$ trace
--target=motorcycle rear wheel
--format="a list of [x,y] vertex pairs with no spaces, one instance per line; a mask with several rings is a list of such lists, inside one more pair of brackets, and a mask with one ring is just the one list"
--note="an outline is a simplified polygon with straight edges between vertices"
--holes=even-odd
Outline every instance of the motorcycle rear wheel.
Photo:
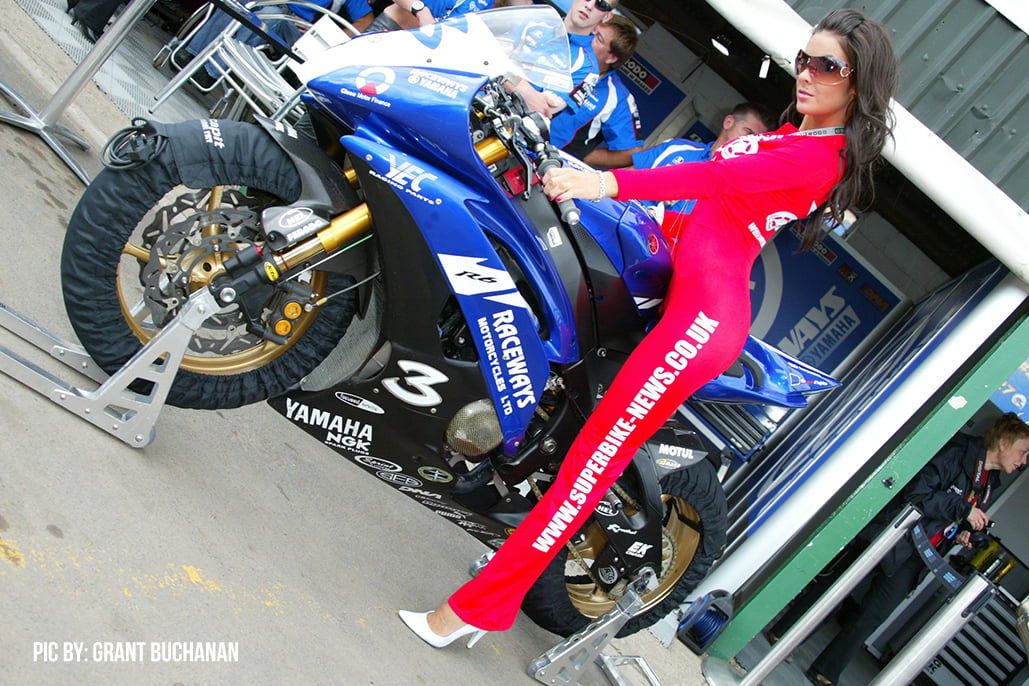
[[[161,327],[144,302],[144,271],[155,243],[166,240],[172,226],[181,226],[214,210],[259,217],[262,206],[288,203],[299,195],[300,179],[286,153],[257,126],[222,120],[220,130],[226,146],[209,151],[205,169],[192,168],[186,173],[216,182],[206,188],[187,188],[170,146],[145,165],[134,169],[103,170],[86,189],[69,223],[63,248],[61,270],[66,310],[77,337],[93,359],[109,374],[118,371]],[[201,409],[233,408],[282,394],[317,366],[343,336],[356,310],[356,295],[347,292],[300,316],[285,344],[274,343],[246,332],[242,315],[233,307],[224,309],[195,334],[167,398],[169,405]],[[189,274],[188,292],[207,286],[225,258],[246,245],[261,242],[259,233],[251,229],[227,231],[225,223],[204,226],[205,243],[182,250],[210,251]],[[315,270],[303,279],[320,296],[337,292],[354,282],[350,277]],[[248,160],[240,159],[239,151],[247,151]]]
[[[662,533],[663,542],[662,565],[657,588],[643,596],[644,609],[626,623],[618,633],[618,637],[628,636],[655,623],[679,605],[704,577],[725,546],[727,526],[727,502],[713,466],[705,459],[687,468],[666,475],[661,482],[666,515]],[[582,629],[591,621],[614,607],[620,596],[617,592],[609,595],[598,587],[565,547],[558,553],[526,595],[521,608],[534,623],[560,636],[568,636]],[[572,546],[588,565],[603,544],[603,535],[597,524],[591,522]]]

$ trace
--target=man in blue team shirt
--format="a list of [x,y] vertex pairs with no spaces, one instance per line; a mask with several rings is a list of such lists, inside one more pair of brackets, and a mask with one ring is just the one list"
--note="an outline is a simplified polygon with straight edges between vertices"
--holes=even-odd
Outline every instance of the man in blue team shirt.
[[[596,83],[586,96],[578,101],[576,109],[566,108],[552,118],[551,125],[551,141],[556,146],[596,167],[608,168],[629,166],[633,152],[642,149],[640,120],[635,101],[615,71],[635,52],[638,41],[638,35],[635,25],[624,17],[616,15],[595,27],[591,47],[600,69]],[[602,140],[607,147],[598,147]]]
[[494,0],[395,0],[374,19],[366,32],[404,30],[430,25],[440,20],[465,14],[494,8]]
[[573,112],[578,110],[580,103],[587,99],[598,81],[601,70],[593,48],[593,33],[597,26],[613,17],[617,0],[574,0],[563,21],[570,45],[573,88],[569,93],[538,92],[529,82],[524,80],[513,86],[521,94],[530,110],[540,113],[549,118],[566,109]]
[[[651,168],[693,161],[704,161],[711,157],[712,152],[728,141],[743,135],[764,133],[777,127],[774,116],[768,108],[752,102],[744,102],[737,105],[722,121],[722,128],[716,139],[708,144],[682,138],[669,139],[650,148],[632,154],[632,165],[636,168]],[[694,200],[682,200],[674,203],[644,202],[650,206],[664,206],[664,209],[685,213],[691,211]]]

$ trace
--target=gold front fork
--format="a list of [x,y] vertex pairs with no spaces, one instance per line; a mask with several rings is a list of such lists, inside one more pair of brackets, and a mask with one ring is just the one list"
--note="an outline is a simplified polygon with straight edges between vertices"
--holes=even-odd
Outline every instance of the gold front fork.
[[[371,212],[365,202],[357,207],[333,219],[329,225],[307,240],[279,255],[275,255],[274,259],[280,272],[286,271],[320,254],[332,252],[361,237],[371,229],[373,223]],[[476,149],[485,164],[489,166],[498,162],[508,155],[508,150],[499,139],[492,137],[482,141],[476,145]],[[353,185],[357,186],[357,178],[352,169],[347,169],[347,177]]]

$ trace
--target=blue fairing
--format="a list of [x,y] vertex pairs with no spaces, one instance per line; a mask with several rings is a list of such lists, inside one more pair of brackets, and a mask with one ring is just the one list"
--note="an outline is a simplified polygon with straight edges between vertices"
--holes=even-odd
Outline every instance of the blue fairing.
[[693,399],[712,402],[770,404],[791,408],[802,408],[808,405],[807,394],[828,390],[841,386],[839,381],[815,368],[775,348],[752,336],[748,336],[741,359],[744,363],[738,376],[727,373],[723,374],[704,385],[694,394]]
[[576,206],[580,209],[582,226],[596,241],[623,279],[634,300],[638,313],[646,320],[655,320],[659,315],[659,307],[663,300],[672,273],[672,261],[670,252],[658,225],[647,211],[636,202],[623,203],[608,199],[600,202],[577,202]]

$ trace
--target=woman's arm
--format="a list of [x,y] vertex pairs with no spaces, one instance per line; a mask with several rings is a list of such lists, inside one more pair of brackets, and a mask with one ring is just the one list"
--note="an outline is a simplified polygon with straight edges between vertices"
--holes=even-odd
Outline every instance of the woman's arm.
[[[663,200],[698,199],[725,196],[751,195],[800,187],[820,187],[834,183],[842,170],[838,151],[814,139],[801,139],[798,143],[729,158],[698,162],[689,162],[650,169],[620,169],[605,173],[604,196],[620,199]],[[559,192],[563,198],[597,199],[600,185],[597,172],[562,168],[552,170],[544,180],[544,191],[552,198]]]

